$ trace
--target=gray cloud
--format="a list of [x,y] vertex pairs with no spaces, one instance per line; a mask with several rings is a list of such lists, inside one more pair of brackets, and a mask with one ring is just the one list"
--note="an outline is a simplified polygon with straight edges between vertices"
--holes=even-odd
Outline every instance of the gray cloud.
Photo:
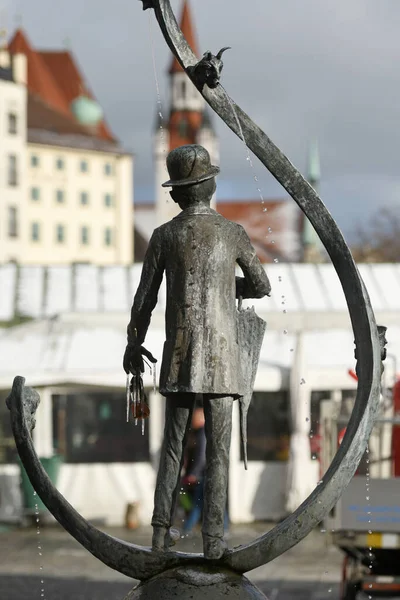
[[[382,205],[400,206],[400,180],[398,160],[400,74],[397,67],[400,56],[398,29],[400,6],[399,0],[282,0],[278,3],[264,0],[191,0],[201,52],[231,44],[232,50],[225,54],[224,86],[230,94],[269,135],[301,170],[305,170],[307,146],[311,139],[318,138],[321,153],[323,198],[341,226],[349,233],[354,223]],[[168,106],[165,70],[171,58],[150,10],[143,13],[138,0],[86,0],[82,2],[75,0],[19,0],[16,9],[23,14],[23,26],[36,47],[60,47],[67,36],[71,39],[72,48],[94,91],[105,109],[110,125],[126,146],[136,153],[135,187],[137,201],[151,197],[152,173],[152,135],[157,98],[155,90],[149,22],[151,16],[155,55],[165,114]],[[220,197],[257,198],[257,192],[242,143],[222,124],[216,123],[221,142],[221,160]],[[261,181],[264,196],[284,197],[284,193],[255,159],[255,169]],[[176,0],[171,3],[178,14],[181,1]]]

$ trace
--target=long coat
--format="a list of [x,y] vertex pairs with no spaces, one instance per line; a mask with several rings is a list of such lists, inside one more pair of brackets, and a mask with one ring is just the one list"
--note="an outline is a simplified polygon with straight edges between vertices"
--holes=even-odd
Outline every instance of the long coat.
[[155,230],[149,243],[143,266],[140,283],[135,296],[128,328],[128,342],[134,342],[143,343],[157,299],[158,292],[165,270],[167,283],[166,334],[160,376],[160,394],[167,395],[178,392],[207,393],[240,396],[243,392],[243,383],[238,349],[235,269],[238,264],[244,275],[244,297],[262,297],[270,292],[270,283],[243,227],[226,219],[210,208],[203,206],[186,208],[178,216]]

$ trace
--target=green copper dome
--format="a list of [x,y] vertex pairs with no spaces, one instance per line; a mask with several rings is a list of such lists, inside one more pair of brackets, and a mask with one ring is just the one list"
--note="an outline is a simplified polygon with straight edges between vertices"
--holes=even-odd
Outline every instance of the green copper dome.
[[78,96],[71,104],[71,108],[72,112],[77,120],[83,125],[88,126],[95,126],[102,120],[103,116],[103,112],[101,106],[95,101],[85,96]]

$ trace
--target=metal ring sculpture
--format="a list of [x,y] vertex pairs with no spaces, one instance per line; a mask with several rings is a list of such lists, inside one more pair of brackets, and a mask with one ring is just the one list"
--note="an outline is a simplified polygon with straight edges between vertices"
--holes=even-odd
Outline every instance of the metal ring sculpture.
[[[353,327],[357,352],[359,381],[355,405],[342,443],[321,483],[296,511],[270,531],[249,544],[230,551],[218,562],[218,566],[230,568],[239,573],[244,573],[269,562],[299,542],[319,523],[335,504],[352,477],[365,450],[379,404],[381,368],[381,352],[376,324],[367,292],[341,233],[332,217],[314,190],[268,137],[226,94],[215,78],[207,80],[207,66],[196,58],[179,28],[168,0],[142,0],[144,9],[153,8],[167,44],[200,92],[211,107],[261,161],[297,203],[314,226],[330,257],[343,287]],[[155,553],[148,548],[137,546],[114,538],[96,529],[79,514],[54,487],[43,469],[34,449],[29,429],[32,411],[24,400],[24,378],[16,377],[8,402],[12,416],[13,430],[19,454],[34,487],[47,507],[64,528],[90,552],[108,566],[130,577],[144,580],[177,566],[188,566],[208,562],[200,555],[173,552]],[[205,58],[221,71],[220,53],[214,58],[209,52]]]

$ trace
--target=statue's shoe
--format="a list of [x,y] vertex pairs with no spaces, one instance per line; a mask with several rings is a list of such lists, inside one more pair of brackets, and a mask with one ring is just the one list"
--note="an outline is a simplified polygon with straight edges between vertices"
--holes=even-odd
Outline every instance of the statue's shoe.
[[203,537],[203,550],[205,558],[211,560],[218,560],[224,555],[227,550],[227,544],[223,538],[213,537],[205,535]]
[[153,527],[152,548],[153,551],[165,551],[175,544],[180,535],[179,530],[155,526],[157,527]]

